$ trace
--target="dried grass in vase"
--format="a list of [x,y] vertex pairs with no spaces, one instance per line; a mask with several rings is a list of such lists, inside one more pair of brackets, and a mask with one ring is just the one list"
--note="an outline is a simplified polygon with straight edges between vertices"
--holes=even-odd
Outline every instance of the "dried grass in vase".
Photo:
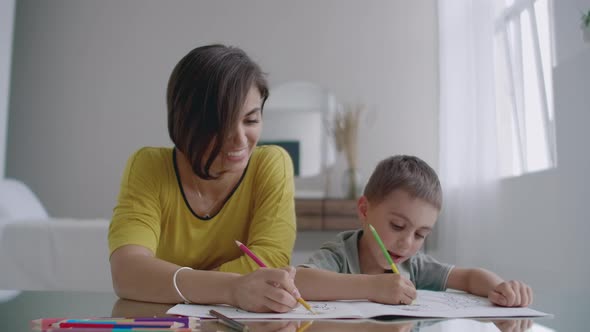
[[347,197],[354,198],[357,194],[357,185],[358,149],[358,130],[360,119],[366,108],[361,104],[348,104],[335,112],[333,122],[331,127],[334,138],[336,149],[339,153],[344,153],[348,164],[348,190]]

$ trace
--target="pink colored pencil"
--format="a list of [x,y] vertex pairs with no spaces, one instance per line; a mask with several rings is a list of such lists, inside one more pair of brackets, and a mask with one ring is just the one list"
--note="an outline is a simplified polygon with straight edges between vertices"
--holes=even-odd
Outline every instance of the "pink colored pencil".
[[266,268],[267,266],[249,249],[242,243],[239,241],[235,240],[236,243],[241,250],[252,259],[261,267],[262,267]]
[[[243,244],[239,241],[235,240],[236,243],[240,249],[252,259],[261,267],[262,267],[266,268],[267,266],[250,250]],[[313,314],[316,314],[308,303],[300,296],[298,298],[297,296],[297,301]]]

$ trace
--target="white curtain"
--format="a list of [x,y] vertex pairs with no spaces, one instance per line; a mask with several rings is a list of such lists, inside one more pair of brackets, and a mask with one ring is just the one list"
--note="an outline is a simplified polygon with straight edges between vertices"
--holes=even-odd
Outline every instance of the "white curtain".
[[498,178],[494,81],[494,0],[439,0],[439,5],[440,135],[440,175],[444,196],[443,211],[432,239],[427,244],[427,252],[436,254],[440,259],[462,264],[470,263],[468,249],[477,248],[477,243],[462,234],[474,234],[474,230],[482,226],[478,222],[485,206],[494,206],[492,201],[496,193],[496,182]]

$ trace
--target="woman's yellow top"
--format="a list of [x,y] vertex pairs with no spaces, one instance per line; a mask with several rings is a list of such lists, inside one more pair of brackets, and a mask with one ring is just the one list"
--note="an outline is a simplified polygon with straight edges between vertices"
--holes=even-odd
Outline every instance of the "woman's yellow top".
[[278,146],[260,146],[255,148],[248,165],[238,185],[217,214],[210,219],[202,219],[193,212],[187,202],[180,184],[173,148],[160,148],[146,147],[137,151],[129,158],[122,178],[120,192],[108,233],[109,249],[111,254],[119,247],[130,244],[139,245],[149,249],[160,259],[180,265],[202,270],[209,270],[217,268],[221,271],[245,274],[255,270],[259,267],[236,246],[235,239],[245,244],[270,267],[281,267],[289,265],[296,235],[294,201],[293,164],[287,152]]

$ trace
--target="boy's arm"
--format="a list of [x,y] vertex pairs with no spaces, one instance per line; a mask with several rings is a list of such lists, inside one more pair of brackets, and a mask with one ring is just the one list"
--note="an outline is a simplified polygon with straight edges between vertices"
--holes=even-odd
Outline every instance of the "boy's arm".
[[307,300],[350,300],[367,299],[370,291],[367,287],[370,283],[369,275],[356,274],[345,274],[314,268],[298,267],[295,277],[295,283],[303,298]]
[[460,290],[473,294],[487,297],[490,291],[491,291],[498,285],[505,281],[497,275],[489,271],[482,269],[467,269],[454,267],[450,272],[448,277],[447,286],[449,288]]
[[453,268],[449,274],[447,286],[449,288],[460,290],[473,294],[486,297],[493,303],[497,305],[510,307],[523,306],[528,306],[532,301],[533,296],[532,289],[527,285],[522,282],[513,280],[509,281],[505,281],[493,272],[479,268],[475,269]]
[[332,300],[368,300],[381,303],[396,304],[410,304],[416,297],[416,291],[413,284],[408,279],[404,278],[397,274],[383,274],[377,275],[355,274],[346,274],[314,268],[298,267],[295,279],[296,286],[304,299],[321,301]]

